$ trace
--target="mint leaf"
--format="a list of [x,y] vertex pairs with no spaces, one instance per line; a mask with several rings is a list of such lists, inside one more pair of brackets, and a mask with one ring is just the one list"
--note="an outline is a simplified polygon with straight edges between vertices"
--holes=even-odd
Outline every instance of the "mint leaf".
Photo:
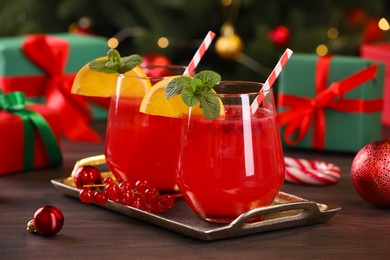
[[165,94],[167,99],[168,99],[176,95],[178,95],[182,92],[185,87],[190,86],[192,80],[190,77],[186,76],[180,76],[182,77],[177,77],[171,80],[168,84],[165,90]]
[[107,53],[108,61],[112,62],[113,63],[118,63],[116,64],[120,63],[121,59],[120,53],[115,49],[109,49],[109,51]]
[[132,55],[122,58],[117,50],[111,48],[107,53],[107,60],[97,59],[90,62],[88,66],[91,70],[111,74],[116,73],[123,74],[126,72],[131,70],[142,63],[142,57],[138,55]]
[[117,72],[116,69],[117,68],[113,68],[110,66],[106,66],[107,61],[105,60],[92,60],[88,65],[88,67],[92,70],[99,72],[107,73],[108,74],[112,74]]
[[181,97],[183,101],[187,106],[191,107],[195,105],[199,102],[194,92],[194,89],[190,86],[192,85],[189,85],[183,89],[181,93]]
[[207,89],[202,85],[204,85],[202,81],[200,79],[194,78],[192,81],[190,87],[191,85],[192,90],[194,93],[197,92],[207,91]]
[[118,72],[123,74],[124,73],[131,70],[142,63],[143,61],[141,56],[137,55],[129,55],[131,56],[123,57],[121,60],[120,64],[120,68]]
[[218,98],[216,94],[212,92],[205,92],[199,97],[200,107],[205,117],[210,119],[218,117],[220,113],[220,103]]
[[209,70],[204,70],[206,71],[202,71],[195,75],[194,79],[198,79],[203,83],[203,87],[208,90],[207,91],[211,89],[214,85],[220,81],[221,81],[221,76],[217,73],[213,71]]
[[218,117],[221,108],[219,99],[217,95],[213,92],[212,87],[216,84],[221,80],[221,76],[217,73],[213,71],[207,70],[206,71],[202,71],[195,75],[193,79],[187,76],[183,76],[172,79],[168,84],[166,88],[165,93],[166,97],[169,98],[180,94],[183,101],[186,105],[190,107],[194,106],[199,103],[205,117],[210,119]]

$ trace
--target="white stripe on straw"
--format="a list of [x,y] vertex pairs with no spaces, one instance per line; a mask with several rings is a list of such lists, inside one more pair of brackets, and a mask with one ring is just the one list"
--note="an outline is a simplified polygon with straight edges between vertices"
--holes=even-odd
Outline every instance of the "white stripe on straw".
[[215,36],[215,33],[211,31],[209,31],[201,44],[190,62],[183,74],[184,75],[188,75],[192,74],[195,70],[195,69],[208,48],[211,44]]
[[261,92],[256,98],[251,105],[251,112],[252,116],[257,110],[259,106],[264,98],[265,97],[264,92],[268,92],[272,87],[272,86],[283,69],[287,63],[293,52],[293,51],[287,48],[281,57],[273,70],[263,85]]

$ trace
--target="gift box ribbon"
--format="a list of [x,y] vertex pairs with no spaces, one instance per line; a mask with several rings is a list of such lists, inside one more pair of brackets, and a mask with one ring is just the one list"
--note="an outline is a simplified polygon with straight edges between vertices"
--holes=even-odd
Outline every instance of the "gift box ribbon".
[[34,136],[35,130],[37,130],[43,141],[46,150],[50,165],[57,165],[62,163],[62,154],[56,138],[50,126],[45,119],[37,112],[26,109],[25,94],[22,92],[12,92],[4,95],[1,89],[0,91],[0,109],[16,115],[22,119],[23,125],[24,140],[23,169],[25,170],[34,168]]
[[66,66],[69,53],[69,44],[58,46],[55,51],[48,43],[46,35],[38,34],[36,35],[30,35],[26,37],[23,43],[23,50],[28,58],[45,72],[47,76],[45,83],[45,88],[46,105],[59,111],[61,116],[61,130],[68,139],[78,141],[83,141],[100,142],[101,138],[88,124],[91,120],[91,114],[87,103],[84,97],[71,94],[71,88],[73,80],[70,80],[68,75],[64,75],[64,71]]
[[332,56],[325,56],[319,58],[317,62],[315,80],[316,94],[315,98],[297,96],[289,94],[279,93],[278,96],[279,106],[289,107],[288,109],[278,114],[278,122],[280,126],[286,126],[283,136],[285,142],[289,145],[294,145],[298,143],[305,137],[313,123],[313,148],[318,149],[324,149],[325,143],[326,126],[325,109],[331,109],[343,112],[369,113],[378,111],[382,111],[383,99],[368,100],[360,99],[345,99],[344,94],[356,88],[362,84],[376,77],[377,65],[372,65],[352,75],[339,81],[331,83],[327,89],[326,85]]

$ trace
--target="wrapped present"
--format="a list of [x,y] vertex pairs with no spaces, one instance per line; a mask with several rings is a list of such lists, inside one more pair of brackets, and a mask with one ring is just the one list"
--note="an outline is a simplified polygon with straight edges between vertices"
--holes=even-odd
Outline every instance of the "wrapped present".
[[59,116],[57,111],[49,108],[41,104],[25,105],[25,96],[23,92],[12,92],[4,95],[0,89],[0,141],[1,145],[0,154],[0,175],[14,172],[18,172],[46,166],[53,166],[62,164],[62,156],[59,144],[60,133]]
[[[47,106],[59,111],[61,120],[60,124],[61,130],[68,139],[82,141],[100,141],[101,139],[95,131],[89,126],[89,122],[93,119],[93,115],[90,104],[85,97],[71,94],[70,91],[76,73],[88,62],[100,56],[104,56],[107,50],[106,40],[102,37],[71,34],[63,33],[65,34],[46,35],[40,34],[12,37],[0,38],[0,87],[6,93],[14,91],[23,91],[30,98],[44,97],[44,101]],[[99,117],[103,112],[99,110]]]
[[382,112],[382,123],[387,126],[390,126],[390,43],[376,43],[368,44],[368,43],[362,45],[360,50],[362,58],[366,58],[381,62],[382,62],[386,65],[385,82],[383,102],[384,102]]
[[359,150],[366,144],[381,138],[381,115],[383,100],[384,65],[356,57],[334,56],[319,57],[315,55],[305,54],[294,54],[284,69],[280,77],[277,100],[278,108],[278,121],[280,125],[282,139],[285,146],[322,150],[349,152],[355,152]]

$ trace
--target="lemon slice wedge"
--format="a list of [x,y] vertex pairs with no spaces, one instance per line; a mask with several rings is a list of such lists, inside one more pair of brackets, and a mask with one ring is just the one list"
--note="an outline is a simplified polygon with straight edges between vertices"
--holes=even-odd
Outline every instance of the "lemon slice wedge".
[[[147,92],[142,100],[139,111],[147,114],[160,116],[171,117],[180,117],[188,114],[190,109],[182,100],[181,96],[179,95],[174,96],[169,99],[166,98],[165,94],[165,90],[169,82],[174,78],[180,76],[171,76],[164,79],[158,82]],[[191,108],[191,115],[202,115],[203,113],[199,105],[199,103]],[[220,108],[220,115],[224,115],[225,113],[223,105],[220,99],[221,110]]]
[[[99,72],[89,69],[88,64],[86,64],[77,73],[72,86],[71,93],[87,96],[102,97],[109,97],[115,95],[117,86],[118,73],[109,74],[101,72]],[[125,73],[120,88],[120,94],[125,96],[134,97],[143,97],[148,92],[151,87],[151,84],[143,70],[138,66],[133,69]],[[107,59],[107,57],[100,57],[101,60]]]

